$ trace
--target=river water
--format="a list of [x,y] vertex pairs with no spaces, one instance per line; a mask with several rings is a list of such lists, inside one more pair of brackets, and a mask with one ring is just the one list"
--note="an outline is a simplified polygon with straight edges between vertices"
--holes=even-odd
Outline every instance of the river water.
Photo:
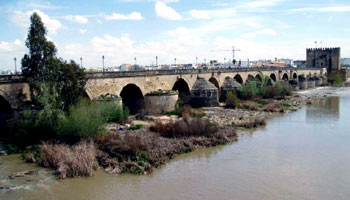
[[[305,199],[312,200],[329,199],[346,200],[350,198],[350,92],[346,92],[305,107],[296,112],[269,121],[266,127],[250,132],[240,132],[239,141],[228,145],[211,148],[203,149],[187,154],[179,156],[161,168],[146,176],[135,176],[127,175],[117,176],[109,175],[101,171],[96,172],[94,177],[86,178],[80,178],[58,181],[51,175],[51,171],[27,164],[18,160],[16,156],[0,157],[0,186],[16,186],[9,190],[0,190],[0,199],[79,199],[83,200],[96,199],[148,199],[153,200],[192,199],[196,200],[211,199],[239,199],[250,200],[273,199]],[[40,169],[38,175],[11,180],[5,178],[13,172],[29,169]]]

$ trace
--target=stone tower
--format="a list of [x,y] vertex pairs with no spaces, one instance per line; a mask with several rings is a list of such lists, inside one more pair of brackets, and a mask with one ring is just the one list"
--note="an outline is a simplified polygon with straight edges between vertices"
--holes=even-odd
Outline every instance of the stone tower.
[[336,70],[340,70],[340,62],[341,58],[340,56],[341,50],[338,46],[338,48],[319,48],[307,49],[306,52],[307,56],[306,67],[311,68],[327,68],[328,72]]

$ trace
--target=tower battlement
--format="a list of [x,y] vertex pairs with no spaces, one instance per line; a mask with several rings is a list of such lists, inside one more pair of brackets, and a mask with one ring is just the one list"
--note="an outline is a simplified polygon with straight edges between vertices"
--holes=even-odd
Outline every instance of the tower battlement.
[[340,49],[342,48],[338,47],[328,47],[326,48],[307,48],[307,52],[323,52],[321,51],[332,52],[336,53],[340,52]]
[[340,70],[340,60],[341,48],[339,47],[328,48],[330,47],[326,48],[307,48],[306,51],[307,60],[306,62],[306,66],[312,68],[321,68],[326,67],[329,71],[336,70]]

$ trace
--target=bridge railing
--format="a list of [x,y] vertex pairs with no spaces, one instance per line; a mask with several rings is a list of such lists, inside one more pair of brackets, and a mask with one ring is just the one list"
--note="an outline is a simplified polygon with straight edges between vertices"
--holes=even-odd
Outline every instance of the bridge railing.
[[272,71],[295,70],[313,70],[317,71],[322,69],[318,68],[303,68],[283,67],[285,68],[277,67],[258,67],[254,68],[226,68],[204,69],[183,69],[161,70],[150,70],[134,71],[130,71],[108,72],[96,72],[88,73],[88,78],[111,78],[126,77],[149,76],[165,75],[186,74],[194,74],[215,73],[219,73],[217,72],[226,73],[245,72],[268,71]]
[[[297,70],[313,70],[315,71],[322,70],[322,68],[304,68],[282,67],[258,67],[254,68],[232,68],[198,69],[182,69],[160,70],[153,70],[133,71],[129,71],[107,72],[91,72],[87,73],[88,79],[109,78],[129,77],[148,76],[166,75],[189,74],[193,74],[216,73],[225,73],[246,72],[269,71],[274,71]],[[0,75],[0,83],[23,82],[25,78],[21,75]]]
[[24,81],[24,77],[20,74],[15,74],[17,75],[0,75],[0,83],[5,83],[10,82],[8,83],[17,82],[22,82]]

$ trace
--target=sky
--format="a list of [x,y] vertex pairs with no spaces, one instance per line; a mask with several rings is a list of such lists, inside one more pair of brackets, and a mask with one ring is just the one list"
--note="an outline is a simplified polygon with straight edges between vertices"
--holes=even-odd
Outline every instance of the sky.
[[148,65],[155,64],[157,55],[159,64],[173,64],[176,57],[176,63],[195,63],[198,56],[198,63],[211,60],[226,61],[232,58],[232,52],[228,51],[234,46],[238,49],[235,56],[236,60],[252,60],[282,58],[301,59],[305,60],[306,54],[306,48],[321,47],[341,47],[342,57],[350,57],[350,0],[212,0],[93,0],[54,0],[50,1],[38,0],[0,0],[0,70],[14,69],[14,57],[17,57],[17,64],[20,68],[20,62],[27,50],[25,43],[27,36],[30,15],[35,11],[40,15],[48,31],[47,38],[55,43],[58,50],[58,56],[66,60],[74,60],[79,63],[81,57],[84,68],[93,68],[102,67],[102,56],[105,56],[105,67],[111,67],[126,63],[134,64],[135,57],[137,64]]

